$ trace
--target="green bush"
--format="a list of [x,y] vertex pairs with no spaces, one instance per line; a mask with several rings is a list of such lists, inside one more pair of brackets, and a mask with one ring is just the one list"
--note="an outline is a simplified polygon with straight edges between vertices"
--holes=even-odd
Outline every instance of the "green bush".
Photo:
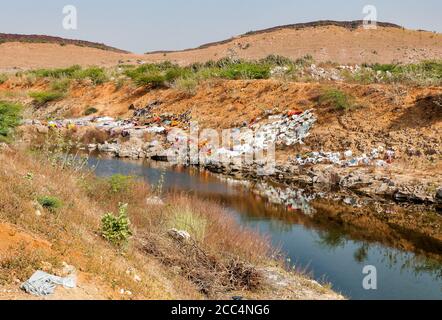
[[4,83],[8,80],[8,76],[5,74],[0,74],[0,85]]
[[270,76],[270,67],[267,65],[255,63],[243,62],[244,63],[234,64],[230,65],[221,72],[221,76],[228,79],[268,79]]
[[114,193],[126,192],[129,188],[133,181],[133,177],[119,174],[114,174],[116,175],[111,176],[108,181],[109,183],[111,192]]
[[62,93],[66,93],[69,89],[71,82],[71,80],[66,78],[66,79],[57,80],[52,83],[51,87],[52,91]]
[[149,85],[155,88],[165,87],[166,83],[166,77],[162,74],[158,72],[153,72],[149,74],[144,74],[137,77],[134,80],[135,83],[140,86],[147,86]]
[[375,71],[388,72],[386,71],[393,73],[398,70],[398,66],[395,64],[375,64],[370,66],[372,70],[373,69]]
[[42,69],[30,72],[31,74],[36,76],[40,78],[44,78],[65,79],[63,78],[81,80],[86,79],[90,79],[95,84],[100,84],[106,82],[108,78],[104,69],[99,67],[91,67],[86,69],[82,69],[81,66],[75,65],[68,68],[52,69]]
[[163,87],[181,77],[191,76],[191,72],[190,68],[182,68],[169,62],[158,64],[146,64],[141,66],[137,68],[129,69],[125,71],[125,75],[131,78],[137,85],[142,86],[147,86],[149,85],[156,88],[159,87]]
[[43,208],[48,209],[48,210],[53,212],[62,207],[63,204],[62,204],[61,200],[56,197],[50,196],[42,196],[37,199],[38,202]]
[[72,76],[73,78],[78,80],[89,79],[96,85],[104,83],[108,80],[108,78],[104,69],[103,68],[95,67],[91,67],[83,70],[77,70]]
[[108,213],[102,217],[101,222],[101,233],[103,237],[108,241],[114,245],[120,246],[127,243],[129,239],[132,234],[130,227],[130,221],[128,217],[127,210],[128,204],[119,204],[119,214],[120,215],[116,216],[111,213]]
[[16,104],[7,102],[0,101],[0,140],[4,141],[9,139],[11,134],[12,130],[20,124],[22,107],[20,104]]
[[283,56],[277,55],[270,55],[258,61],[262,64],[267,64],[275,66],[286,66],[294,64],[294,63],[295,62],[290,59]]
[[195,94],[197,86],[198,86],[198,82],[196,79],[192,78],[180,78],[176,80],[175,81],[175,88],[190,95],[191,95]]
[[324,89],[319,98],[319,103],[322,105],[328,105],[332,107],[337,110],[344,111],[352,109],[354,106],[353,97],[338,89],[334,88]]
[[72,78],[75,73],[81,70],[81,68],[79,65],[75,65],[68,68],[50,69],[41,69],[34,71],[30,72],[40,78],[54,78],[58,79],[66,77],[68,78]]
[[85,116],[88,116],[94,114],[98,112],[98,109],[97,109],[93,107],[90,107],[86,109],[84,113]]
[[61,99],[64,95],[63,93],[54,91],[36,91],[38,92],[33,92],[29,93],[29,96],[34,99],[35,102],[39,104],[45,104],[49,102]]

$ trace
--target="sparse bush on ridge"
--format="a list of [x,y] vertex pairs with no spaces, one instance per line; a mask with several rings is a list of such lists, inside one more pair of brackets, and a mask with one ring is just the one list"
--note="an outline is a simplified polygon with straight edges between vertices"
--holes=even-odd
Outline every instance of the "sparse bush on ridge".
[[253,63],[243,62],[245,63],[233,64],[221,71],[221,77],[234,80],[243,79],[268,79],[270,76],[270,66],[266,64]]
[[332,107],[336,110],[342,111],[346,111],[354,108],[354,98],[346,93],[338,89],[334,88],[326,88],[321,94],[319,98],[319,103],[322,105],[328,105]]
[[29,72],[33,74],[38,77],[43,78],[53,78],[57,79],[64,78],[72,78],[75,73],[82,69],[79,65],[75,65],[68,68],[50,69],[41,69]]
[[68,92],[71,82],[71,80],[67,78],[66,79],[62,79],[54,81],[51,85],[51,90],[57,92],[64,93]]
[[51,69],[41,69],[29,72],[29,74],[33,75],[39,78],[66,79],[79,80],[89,79],[95,84],[101,84],[107,81],[108,79],[106,72],[103,68],[99,67],[91,67],[84,69],[80,65],[75,65],[69,68]]
[[[120,65],[114,70],[106,70],[100,67],[91,67],[84,69],[79,66],[74,66],[67,68],[50,70],[44,69],[24,73],[29,76],[40,77],[62,80],[64,79],[77,80],[89,79],[96,85],[109,81],[111,77],[118,80],[117,88],[121,88],[126,77],[130,79],[138,86],[149,86],[153,88],[166,88],[174,86],[190,94],[196,86],[202,81],[216,78],[233,80],[248,79],[265,79],[282,76],[288,80],[298,80],[308,81],[312,79],[303,71],[314,63],[313,57],[309,55],[293,60],[284,56],[270,55],[265,58],[253,61],[239,59],[223,58],[217,61],[208,61],[204,63],[196,63],[183,67],[168,61],[159,63],[149,63],[138,66],[128,65]],[[395,82],[422,85],[438,85],[442,83],[442,61],[425,61],[420,63],[406,65],[394,64],[363,64],[359,70],[355,71],[347,69],[335,69],[339,66],[331,62],[323,64],[324,68],[334,68],[338,75],[348,81],[365,84],[374,83],[388,83]],[[277,67],[284,67],[284,72],[272,72]]]
[[104,69],[103,68],[95,67],[90,67],[90,68],[78,70],[73,74],[73,78],[77,80],[90,79],[93,83],[94,85],[98,85],[104,83],[109,80]]
[[45,104],[49,102],[58,100],[64,97],[64,94],[60,92],[50,91],[37,91],[29,93],[29,96],[34,99],[35,102],[39,104]]
[[196,79],[192,78],[178,78],[174,83],[174,87],[178,90],[179,90],[188,94],[191,95],[195,94],[197,86],[198,86],[198,82]]

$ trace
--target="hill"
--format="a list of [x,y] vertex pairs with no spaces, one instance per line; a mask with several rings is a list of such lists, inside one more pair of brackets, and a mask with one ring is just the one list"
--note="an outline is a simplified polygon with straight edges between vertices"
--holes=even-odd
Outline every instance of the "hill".
[[146,53],[146,57],[150,60],[155,61],[169,60],[184,64],[214,60],[230,56],[246,59],[260,59],[272,54],[280,55],[295,59],[311,54],[318,62],[326,62],[331,61],[345,64],[352,63],[410,63],[428,59],[437,59],[442,57],[442,34],[425,31],[408,30],[391,23],[378,23],[377,29],[364,29],[361,21],[319,21],[309,23],[286,25],[247,33],[227,40],[205,44],[197,48],[178,51],[162,51]]

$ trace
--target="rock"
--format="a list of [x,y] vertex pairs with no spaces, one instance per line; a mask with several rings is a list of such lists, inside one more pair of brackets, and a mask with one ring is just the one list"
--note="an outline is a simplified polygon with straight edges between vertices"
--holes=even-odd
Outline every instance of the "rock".
[[98,146],[98,150],[101,152],[111,153],[115,153],[115,154],[119,153],[120,147],[120,145],[116,144],[110,144],[106,142],[105,144],[99,145]]
[[186,231],[180,230],[178,230],[174,228],[175,229],[171,229],[168,233],[170,237],[171,236],[174,239],[180,241],[186,241],[190,239],[191,238],[190,234]]
[[0,143],[0,152],[10,151],[10,147],[5,143]]
[[162,206],[164,205],[164,203],[162,199],[156,196],[152,197],[151,197],[147,199],[146,200],[147,205]]
[[46,126],[39,125],[36,127],[36,131],[41,134],[47,134],[49,132],[49,128]]
[[441,187],[437,190],[435,198],[436,202],[437,203],[442,204],[442,187]]

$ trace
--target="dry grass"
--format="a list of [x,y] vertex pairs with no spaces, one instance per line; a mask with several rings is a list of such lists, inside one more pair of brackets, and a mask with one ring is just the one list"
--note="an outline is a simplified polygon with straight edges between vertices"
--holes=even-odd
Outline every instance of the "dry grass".
[[[259,237],[256,233],[240,229],[218,205],[193,199],[183,195],[170,195],[166,200],[166,206],[148,206],[145,200],[153,194],[145,182],[134,181],[117,193],[112,191],[109,179],[98,179],[92,174],[73,167],[57,165],[49,155],[14,151],[0,154],[0,221],[11,223],[51,243],[51,250],[60,260],[76,266],[80,270],[92,274],[112,287],[116,296],[121,288],[133,292],[130,298],[155,299],[186,298],[199,298],[201,293],[208,295],[231,290],[253,290],[259,287],[259,274],[252,265],[270,265],[272,250],[267,240]],[[100,236],[100,219],[107,212],[116,212],[120,202],[129,204],[128,211],[134,235],[124,250],[112,246]],[[39,266],[43,258],[24,257],[18,261],[8,258],[2,259],[1,270],[16,268],[22,279]],[[194,222],[198,221],[197,228],[188,232],[195,235],[191,246],[178,243],[169,237],[168,231],[175,222],[177,227],[185,228],[188,221],[195,227]],[[42,194],[60,199],[64,205],[54,212],[42,208],[36,201]],[[135,270],[142,280],[135,281],[129,270]],[[183,207],[187,218],[182,219]],[[41,216],[36,214],[37,209],[43,212]],[[165,268],[172,264],[176,268]],[[11,281],[10,277],[3,277],[7,281]],[[22,260],[32,262],[22,264]]]

